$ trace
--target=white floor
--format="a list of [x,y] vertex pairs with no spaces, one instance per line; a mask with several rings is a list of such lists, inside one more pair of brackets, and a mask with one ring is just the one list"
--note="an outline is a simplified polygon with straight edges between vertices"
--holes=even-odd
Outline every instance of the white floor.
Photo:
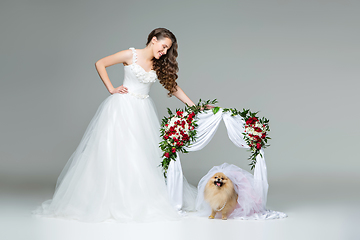
[[34,209],[41,201],[51,197],[54,187],[26,182],[28,183],[1,184],[0,217],[0,240],[16,240],[20,239],[33,240],[88,240],[99,239],[103,240],[122,239],[165,239],[169,240],[186,239],[284,239],[288,240],[307,239],[331,240],[336,239],[347,240],[360,239],[360,215],[359,196],[358,192],[351,192],[345,189],[357,189],[344,185],[343,189],[337,192],[332,191],[331,186],[327,189],[320,185],[310,187],[310,183],[307,187],[301,185],[288,187],[292,184],[285,183],[281,186],[270,188],[268,199],[268,208],[288,213],[288,218],[277,220],[248,221],[242,220],[212,220],[205,218],[187,217],[180,221],[149,223],[133,223],[129,224],[117,223],[102,223],[92,224],[73,221],[54,219],[37,218],[30,215],[30,211]]

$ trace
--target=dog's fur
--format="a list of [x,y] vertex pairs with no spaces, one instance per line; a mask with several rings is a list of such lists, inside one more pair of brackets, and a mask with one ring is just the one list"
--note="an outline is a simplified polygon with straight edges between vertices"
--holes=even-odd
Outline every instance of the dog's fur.
[[238,196],[234,189],[232,181],[222,172],[217,172],[219,173],[214,174],[211,178],[207,183],[205,187],[204,194],[204,198],[210,205],[212,212],[209,218],[213,220],[216,214],[221,208],[223,208],[221,211],[223,221],[227,219],[228,214],[232,212],[236,205]]

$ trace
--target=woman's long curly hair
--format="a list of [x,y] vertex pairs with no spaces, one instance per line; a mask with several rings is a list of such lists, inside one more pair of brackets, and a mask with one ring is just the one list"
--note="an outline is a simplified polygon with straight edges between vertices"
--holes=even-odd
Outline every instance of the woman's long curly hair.
[[163,28],[156,28],[149,34],[148,39],[146,45],[149,45],[151,41],[154,36],[159,40],[165,38],[169,38],[172,42],[172,44],[165,55],[162,56],[158,59],[154,58],[152,59],[153,63],[153,69],[155,70],[160,83],[162,84],[164,88],[168,90],[168,95],[170,98],[176,90],[177,85],[176,80],[178,77],[177,73],[179,69],[176,59],[178,55],[177,48],[178,48],[177,41],[175,36],[172,32],[167,29]]

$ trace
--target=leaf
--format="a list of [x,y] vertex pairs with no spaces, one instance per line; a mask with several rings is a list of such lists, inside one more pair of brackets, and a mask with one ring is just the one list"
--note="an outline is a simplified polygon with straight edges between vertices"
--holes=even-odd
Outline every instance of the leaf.
[[215,107],[212,109],[214,116],[220,109],[220,107]]
[[172,115],[172,110],[171,112],[170,108],[167,108],[169,116],[170,115]]

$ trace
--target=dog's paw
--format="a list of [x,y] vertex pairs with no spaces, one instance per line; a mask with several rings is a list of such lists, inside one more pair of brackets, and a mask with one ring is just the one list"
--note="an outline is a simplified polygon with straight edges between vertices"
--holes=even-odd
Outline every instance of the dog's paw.
[[222,220],[227,220],[227,218],[228,217],[224,216],[223,215]]
[[210,219],[214,219],[214,216],[210,215],[209,218]]

